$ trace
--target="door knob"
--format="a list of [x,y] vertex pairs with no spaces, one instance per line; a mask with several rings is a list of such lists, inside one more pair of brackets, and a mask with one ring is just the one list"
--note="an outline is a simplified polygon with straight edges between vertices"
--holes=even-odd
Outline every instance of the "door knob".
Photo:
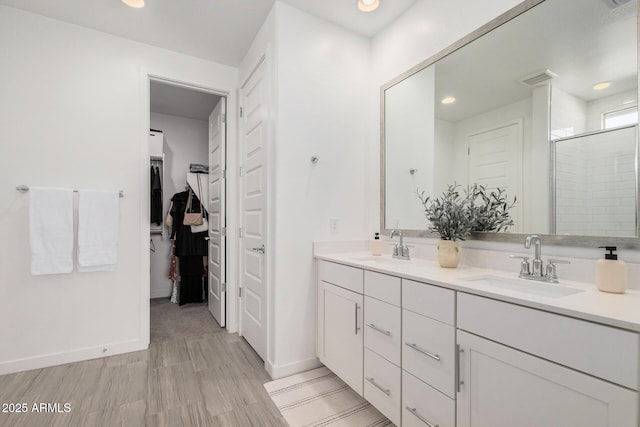
[[264,243],[261,247],[257,247],[251,248],[252,251],[257,252],[264,254],[265,252],[265,248]]

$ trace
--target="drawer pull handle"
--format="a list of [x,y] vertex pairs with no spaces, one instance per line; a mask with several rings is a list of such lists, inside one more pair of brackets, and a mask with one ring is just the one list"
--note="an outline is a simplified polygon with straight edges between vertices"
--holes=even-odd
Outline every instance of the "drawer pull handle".
[[432,424],[417,412],[417,408],[412,408],[406,405],[406,409],[412,414],[430,427],[439,427],[439,425],[437,424]]
[[461,363],[460,359],[462,354],[464,353],[464,349],[459,345],[461,344],[457,344],[456,347],[457,351],[456,352],[456,364],[457,368],[455,372],[456,374],[456,380],[455,378],[457,392],[460,392],[461,386],[465,384],[461,377]]
[[391,336],[391,332],[387,330],[382,329],[375,325],[371,323],[369,323],[365,325],[372,329],[383,334],[387,336]]
[[440,359],[439,355],[431,353],[417,346],[417,344],[406,342],[405,345],[435,360],[440,361]]
[[360,328],[358,325],[358,312],[360,308],[360,307],[356,302],[355,307],[355,335],[358,335],[358,330],[359,332]]
[[388,396],[392,395],[391,394],[389,389],[386,389],[380,385],[375,382],[375,378],[371,377],[372,378],[366,378],[366,380],[381,391]]

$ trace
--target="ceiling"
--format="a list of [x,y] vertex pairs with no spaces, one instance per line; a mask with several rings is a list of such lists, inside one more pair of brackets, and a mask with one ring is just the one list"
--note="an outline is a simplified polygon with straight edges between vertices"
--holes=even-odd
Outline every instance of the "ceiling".
[[372,37],[387,26],[417,2],[417,0],[380,0],[380,5],[378,9],[372,12],[364,13],[357,8],[357,0],[282,0],[283,2],[303,11],[331,22],[357,33],[368,37]]
[[207,121],[210,114],[219,100],[220,96],[173,85],[158,82],[152,80],[150,83],[150,110],[151,112],[183,117],[198,120]]
[[[147,7],[140,9],[129,8],[119,0],[0,0],[0,4],[28,11],[129,39],[231,66],[238,66],[273,5],[275,0],[147,0]],[[357,0],[281,0],[292,6],[329,21],[369,38],[385,27],[418,0],[383,0],[377,11],[362,14],[357,8]]]
[[[559,75],[551,81],[553,85],[587,102],[628,91],[637,88],[636,13],[635,1],[613,9],[606,0],[581,0],[580,7],[576,7],[574,1],[551,1],[540,4],[531,10],[443,59],[436,64],[436,117],[453,123],[531,97],[533,89],[519,81],[523,78],[546,68]],[[613,82],[610,88],[600,91],[593,90],[593,85],[605,81]],[[455,104],[442,105],[439,101],[446,96],[455,96]]]

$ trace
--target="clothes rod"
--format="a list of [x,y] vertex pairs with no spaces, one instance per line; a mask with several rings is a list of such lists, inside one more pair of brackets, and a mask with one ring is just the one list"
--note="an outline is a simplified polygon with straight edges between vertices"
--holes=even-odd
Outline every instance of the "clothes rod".
[[[28,192],[30,188],[29,187],[29,186],[24,185],[20,185],[16,187],[16,191],[17,190],[24,193],[24,192]],[[119,190],[119,197],[122,198],[124,197],[124,192],[123,190]],[[73,190],[73,192],[77,193],[79,191],[77,190]]]

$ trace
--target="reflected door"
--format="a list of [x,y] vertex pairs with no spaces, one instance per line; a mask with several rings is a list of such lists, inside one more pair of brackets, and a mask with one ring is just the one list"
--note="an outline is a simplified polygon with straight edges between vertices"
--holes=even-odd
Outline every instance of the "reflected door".
[[[523,137],[522,120],[492,129],[468,135],[468,185],[475,183],[485,186],[489,189],[501,188],[505,189],[510,199],[516,196],[518,200],[523,201],[522,178],[523,161],[522,156]],[[508,229],[512,232],[521,232],[523,227],[522,203],[518,203],[510,212],[515,225]]]

